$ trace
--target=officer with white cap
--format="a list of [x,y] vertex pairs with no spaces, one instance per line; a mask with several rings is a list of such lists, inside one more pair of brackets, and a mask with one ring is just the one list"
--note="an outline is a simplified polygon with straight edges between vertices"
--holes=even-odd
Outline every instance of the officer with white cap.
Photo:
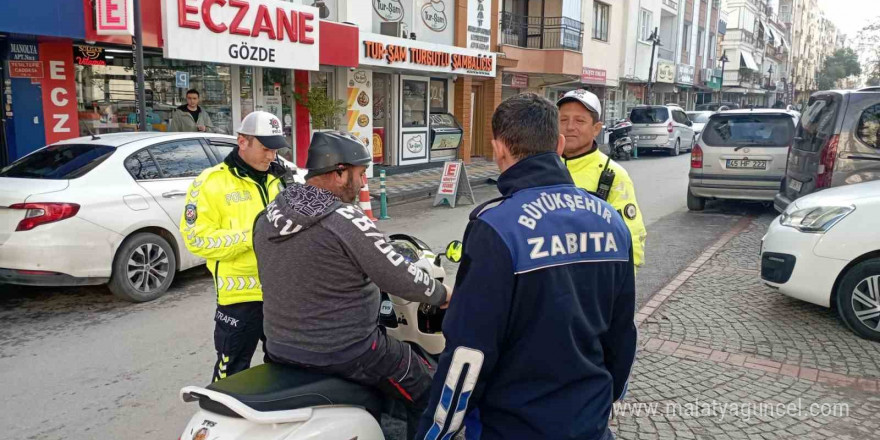
[[213,382],[248,368],[259,341],[265,339],[263,332],[263,296],[253,244],[253,225],[256,217],[285,187],[283,176],[287,170],[276,159],[278,150],[290,147],[284,136],[282,124],[276,116],[267,112],[255,111],[245,117],[238,131],[237,145],[223,162],[202,172],[194,181],[188,191],[184,214],[180,221],[180,229],[188,250],[194,254],[206,259],[208,268],[213,276],[217,307],[215,315],[214,341],[217,357],[213,373]]
[[559,112],[559,129],[566,139],[563,157],[564,161],[576,185],[596,195],[610,203],[622,216],[630,230],[632,237],[634,264],[638,268],[644,264],[644,250],[647,234],[641,212],[637,202],[633,183],[625,169],[599,150],[595,139],[602,130],[601,116],[602,112],[600,100],[596,95],[586,90],[578,89],[567,93],[556,102]]

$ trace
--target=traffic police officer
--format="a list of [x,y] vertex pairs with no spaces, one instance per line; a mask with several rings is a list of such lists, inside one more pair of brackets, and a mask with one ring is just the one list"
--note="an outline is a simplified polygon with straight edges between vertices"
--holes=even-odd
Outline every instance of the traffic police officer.
[[564,161],[576,185],[607,201],[621,214],[631,233],[632,238],[635,267],[644,265],[644,250],[647,233],[631,179],[625,169],[599,150],[594,138],[602,131],[601,106],[598,96],[588,91],[580,89],[568,92],[558,100],[560,131],[565,137]]
[[276,159],[277,150],[288,147],[279,118],[270,113],[257,111],[246,115],[238,132],[237,147],[219,164],[202,172],[190,186],[180,229],[187,247],[192,253],[205,259],[214,279],[217,302],[214,337],[217,359],[213,373],[213,382],[248,368],[259,341],[264,340],[263,329],[262,291],[252,239],[252,231],[255,218],[284,187],[283,177],[286,170]]

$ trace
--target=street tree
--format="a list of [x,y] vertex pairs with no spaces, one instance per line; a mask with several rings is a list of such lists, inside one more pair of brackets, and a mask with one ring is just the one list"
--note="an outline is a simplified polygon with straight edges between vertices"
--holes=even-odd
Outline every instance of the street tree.
[[871,22],[860,30],[855,39],[855,46],[859,54],[863,70],[867,77],[867,86],[874,86],[880,85],[880,16],[874,18]]
[[838,81],[845,78],[855,75],[860,75],[862,71],[858,56],[852,49],[846,48],[836,50],[833,55],[827,58],[822,67],[817,74],[817,83],[819,90],[827,90],[835,88]]

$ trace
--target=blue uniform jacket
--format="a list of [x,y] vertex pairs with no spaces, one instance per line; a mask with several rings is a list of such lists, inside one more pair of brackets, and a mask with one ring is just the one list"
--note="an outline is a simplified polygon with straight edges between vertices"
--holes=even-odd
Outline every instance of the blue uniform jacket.
[[606,434],[612,403],[623,395],[636,352],[635,292],[630,233],[621,217],[609,204],[576,187],[558,155],[549,152],[523,159],[499,176],[498,186],[505,199],[493,208],[474,210],[464,236],[464,249],[452,300],[443,324],[446,343],[431,390],[430,403],[421,421],[418,439],[449,439],[463,428],[466,439],[600,439]]

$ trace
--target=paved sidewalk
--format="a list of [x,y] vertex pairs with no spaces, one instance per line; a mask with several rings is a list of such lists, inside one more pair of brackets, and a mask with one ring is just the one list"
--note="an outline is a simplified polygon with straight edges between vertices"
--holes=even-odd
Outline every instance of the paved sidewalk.
[[[389,205],[433,197],[438,189],[443,167],[438,167],[414,172],[386,176],[386,192]],[[499,173],[496,164],[492,161],[480,158],[474,158],[471,164],[465,165],[472,188],[487,184],[488,179],[497,180]],[[379,202],[380,194],[380,180],[378,176],[368,179],[369,189],[374,204]],[[380,207],[373,205],[374,212]]]
[[637,314],[640,333],[640,347],[627,396],[611,426],[621,439],[722,439],[831,438],[850,439],[879,438],[880,422],[880,344],[858,338],[839,322],[834,311],[791,299],[761,284],[759,270],[760,240],[773,216],[767,215],[756,219],[746,218],[694,261],[683,273],[655,295]]

